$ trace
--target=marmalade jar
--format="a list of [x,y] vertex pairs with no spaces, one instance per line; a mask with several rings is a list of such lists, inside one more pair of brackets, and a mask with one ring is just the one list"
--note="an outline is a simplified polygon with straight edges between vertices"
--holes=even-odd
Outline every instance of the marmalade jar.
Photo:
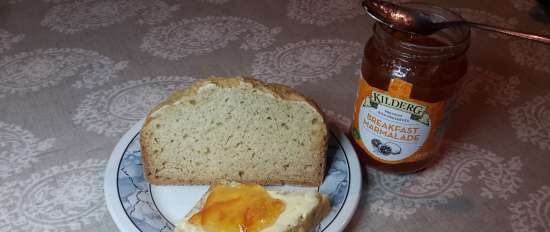
[[[360,159],[365,164],[388,172],[407,173],[414,172],[425,168],[437,160],[446,122],[453,104],[453,96],[459,87],[460,80],[467,70],[467,59],[466,54],[470,40],[470,32],[468,27],[451,27],[427,36],[416,35],[392,29],[380,23],[375,23],[372,36],[368,41],[364,49],[364,54],[355,104],[354,118],[350,133]],[[450,11],[430,5],[417,3],[408,3],[407,6],[429,12],[444,20],[462,20],[460,16]]]

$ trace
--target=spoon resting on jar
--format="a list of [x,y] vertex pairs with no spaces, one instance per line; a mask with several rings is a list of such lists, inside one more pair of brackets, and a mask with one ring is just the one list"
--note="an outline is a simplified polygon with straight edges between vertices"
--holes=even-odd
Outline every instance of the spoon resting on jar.
[[484,30],[505,34],[543,43],[550,45],[550,38],[545,36],[519,32],[493,26],[463,20],[453,21],[441,21],[441,19],[435,15],[416,9],[379,0],[363,0],[362,5],[368,14],[376,20],[394,29],[410,33],[424,35],[428,35],[449,27],[460,26],[469,26]]

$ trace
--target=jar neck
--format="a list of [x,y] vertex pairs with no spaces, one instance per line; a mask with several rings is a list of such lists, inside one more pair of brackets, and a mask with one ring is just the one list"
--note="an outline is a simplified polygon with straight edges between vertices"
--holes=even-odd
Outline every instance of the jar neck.
[[470,43],[470,38],[469,29],[464,27],[458,27],[446,29],[428,36],[416,35],[398,31],[390,28],[380,23],[375,23],[373,30],[374,31],[373,40],[374,44],[382,53],[405,61],[426,62],[436,62],[442,60],[449,60],[462,55],[467,51]]

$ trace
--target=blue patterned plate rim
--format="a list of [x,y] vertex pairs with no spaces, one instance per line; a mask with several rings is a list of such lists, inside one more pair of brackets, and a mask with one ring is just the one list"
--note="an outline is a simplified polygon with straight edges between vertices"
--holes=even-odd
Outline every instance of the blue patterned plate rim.
[[[174,224],[163,213],[158,207],[153,196],[151,185],[147,183],[143,175],[139,150],[139,132],[144,120],[140,120],[119,140],[112,153],[106,168],[104,178],[104,193],[107,206],[113,220],[121,232],[131,232],[173,231]],[[328,216],[321,222],[315,231],[329,232],[342,231],[350,221],[359,203],[361,187],[361,168],[354,149],[347,137],[335,127],[331,126],[330,131],[328,158],[328,173],[318,191],[328,194],[331,199],[332,209]],[[208,186],[202,186],[205,190]],[[196,187],[187,187],[191,189]]]

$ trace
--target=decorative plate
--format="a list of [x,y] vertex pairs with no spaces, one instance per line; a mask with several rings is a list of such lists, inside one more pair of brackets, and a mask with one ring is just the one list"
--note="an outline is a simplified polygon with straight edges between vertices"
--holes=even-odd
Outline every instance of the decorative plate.
[[[120,230],[124,232],[146,232],[173,231],[175,223],[185,216],[207,190],[209,186],[158,186],[150,185],[144,177],[140,155],[139,136],[139,131],[143,123],[143,119],[132,127],[120,140],[112,153],[106,168],[104,179],[104,190],[107,206],[114,221]],[[319,188],[305,188],[322,192],[330,197],[332,209],[328,216],[319,224],[316,230],[325,232],[342,231],[351,219],[359,202],[361,186],[361,169],[355,151],[346,136],[335,129],[331,129],[327,157],[328,171],[324,181]],[[268,188],[291,191],[305,187],[286,186],[268,186]]]

